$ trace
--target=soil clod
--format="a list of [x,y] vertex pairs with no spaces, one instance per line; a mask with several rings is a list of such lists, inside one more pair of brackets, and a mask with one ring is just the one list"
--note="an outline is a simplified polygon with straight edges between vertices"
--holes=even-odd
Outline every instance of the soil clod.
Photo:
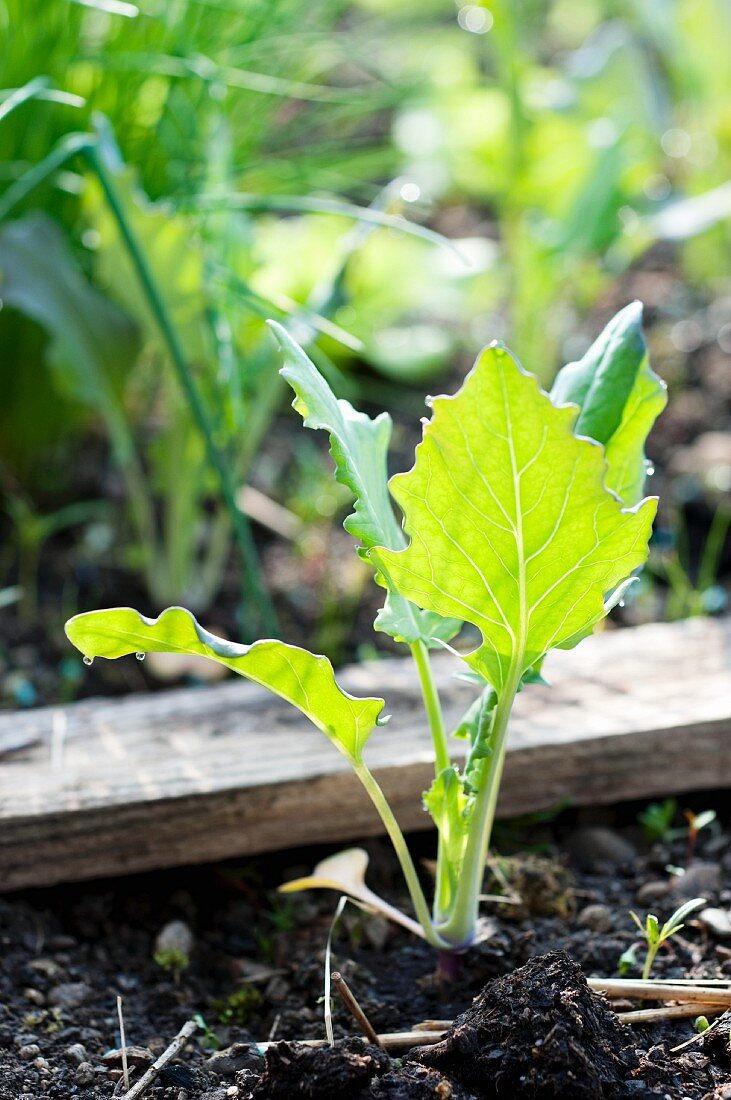
[[550,1098],[593,1098],[614,1096],[627,1073],[632,1056],[620,1053],[629,1046],[628,1034],[605,1003],[590,990],[578,965],[564,952],[553,952],[533,959],[513,973],[488,984],[440,1042],[412,1053],[410,1059],[438,1070],[480,1098],[516,1096]]

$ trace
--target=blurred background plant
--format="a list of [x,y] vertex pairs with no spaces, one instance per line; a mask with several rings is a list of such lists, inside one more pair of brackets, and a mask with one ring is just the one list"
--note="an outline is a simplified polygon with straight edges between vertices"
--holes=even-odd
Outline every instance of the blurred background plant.
[[[0,409],[0,587],[13,594],[0,608],[13,639],[0,651],[16,702],[73,695],[82,682],[61,658],[60,623],[67,614],[106,602],[145,601],[149,612],[183,602],[231,634],[298,633],[339,661],[357,653],[374,608],[361,569],[343,569],[337,525],[343,506],[323,453],[293,430],[265,317],[284,318],[341,395],[396,414],[395,466],[403,466],[415,439],[425,384],[444,387],[461,377],[481,343],[503,338],[547,385],[560,363],[580,356],[613,310],[636,296],[646,301],[651,356],[670,387],[671,402],[655,436],[652,455],[664,501],[651,569],[619,618],[679,617],[722,609],[731,565],[727,497],[731,484],[731,293],[730,256],[731,76],[727,60],[731,10],[725,0],[525,0],[173,0],[0,0],[0,323],[4,400]],[[118,687],[140,686],[150,674],[137,668]]]

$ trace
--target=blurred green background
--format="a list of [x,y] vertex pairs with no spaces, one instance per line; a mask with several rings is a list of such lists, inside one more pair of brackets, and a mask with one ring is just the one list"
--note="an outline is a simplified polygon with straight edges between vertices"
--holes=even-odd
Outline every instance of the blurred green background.
[[127,601],[152,613],[181,602],[233,637],[280,633],[323,650],[336,661],[371,654],[369,624],[377,601],[339,526],[347,501],[331,478],[326,449],[300,431],[288,403],[266,317],[284,320],[341,395],[372,410],[389,408],[397,422],[394,469],[408,465],[426,392],[457,384],[482,344],[502,338],[546,385],[561,364],[581,355],[613,310],[637,297],[643,300],[653,364],[670,386],[670,405],[650,446],[663,503],[650,566],[624,621],[723,611],[731,562],[728,495],[731,488],[731,66],[731,5],[725,0],[496,0],[484,4],[431,0],[0,0],[0,364],[0,698],[4,705],[31,705],[88,692],[150,686],[156,673],[146,668],[85,675],[65,649],[60,624],[72,612]]

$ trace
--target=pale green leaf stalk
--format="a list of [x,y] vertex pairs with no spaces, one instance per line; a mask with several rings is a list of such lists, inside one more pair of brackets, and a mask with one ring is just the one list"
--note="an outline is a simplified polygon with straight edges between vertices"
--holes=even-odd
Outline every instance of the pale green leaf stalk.
[[[295,392],[294,404],[308,427],[328,431],[337,478],[352,492],[356,506],[344,523],[388,596],[375,625],[411,648],[434,750],[435,776],[423,800],[438,833],[437,875],[431,912],[398,822],[363,757],[367,742],[380,720],[382,699],[354,699],[338,687],[328,660],[274,640],[242,646],[213,637],[182,609],[173,607],[153,621],[125,608],[79,615],[66,624],[70,639],[89,658],[158,650],[203,654],[268,688],[300,709],[345,755],[370,797],[396,850],[423,935],[435,947],[459,952],[474,942],[480,893],[505,756],[512,707],[517,693],[540,679],[543,660],[552,649],[573,647],[586,637],[619,598],[645,560],[656,500],[641,498],[645,475],[644,440],[665,396],[660,383],[649,370],[636,305],[620,313],[580,363],[564,368],[552,399],[500,344],[485,348],[456,396],[435,398],[412,469],[387,481],[387,458],[392,425],[387,413],[372,420],[336,397],[301,348],[281,326],[272,325],[286,360],[282,373]],[[481,644],[460,656],[481,692],[453,733],[467,742],[464,766],[455,764],[430,663],[430,649],[448,644],[465,621],[480,631]],[[331,876],[315,875],[291,886],[332,887]],[[351,895],[362,899],[367,888],[361,882]]]

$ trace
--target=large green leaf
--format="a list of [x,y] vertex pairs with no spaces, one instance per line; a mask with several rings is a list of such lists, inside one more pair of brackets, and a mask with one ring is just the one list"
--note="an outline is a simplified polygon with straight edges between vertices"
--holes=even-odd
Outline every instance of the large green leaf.
[[634,301],[615,316],[580,360],[566,365],[558,374],[550,394],[556,404],[574,403],[580,406],[575,432],[605,445],[608,465],[604,483],[626,504],[635,504],[643,495],[646,468],[644,445],[652,425],[666,403],[666,386],[650,368],[642,327],[642,304]]
[[0,230],[0,292],[6,305],[17,309],[41,326],[50,336],[48,358],[60,390],[75,400],[99,410],[115,424],[123,422],[121,395],[128,373],[135,363],[139,342],[134,323],[86,280],[60,228],[44,214],[36,212],[8,224]]
[[393,589],[419,606],[446,616],[460,616],[480,628],[484,642],[467,660],[499,693],[516,690],[522,678],[552,648],[576,640],[605,614],[605,598],[644,561],[656,502],[650,499],[628,511],[604,486],[604,448],[573,433],[578,410],[574,406],[557,407],[500,345],[484,349],[457,395],[433,400],[433,419],[426,425],[413,470],[392,478],[391,489],[404,514],[410,545],[400,552],[378,547],[369,553]]
[[326,658],[276,640],[262,640],[249,645],[242,645],[219,638],[202,628],[189,611],[172,606],[155,619],[146,618],[131,608],[115,608],[79,614],[66,623],[66,633],[72,643],[87,657],[118,658],[132,653],[159,652],[187,653],[208,657],[268,689],[296,707],[324,732],[351,762],[359,761],[369,735],[378,724],[384,701],[377,698],[356,698],[341,689],[336,682],[331,664]]
[[[285,364],[280,372],[295,392],[293,406],[303,418],[305,426],[329,432],[337,480],[351,491],[355,499],[354,511],[344,522],[345,529],[357,539],[366,550],[377,545],[397,549],[406,546],[406,539],[394,513],[388,487],[387,458],[392,429],[391,417],[384,412],[374,419],[356,411],[347,401],[336,398],[325,380],[304,351],[280,324],[269,322],[285,355]],[[439,615],[425,614],[396,593],[392,593],[376,621],[375,627],[406,643],[446,641],[458,632],[462,620],[444,621]]]
[[355,497],[354,512],[344,522],[345,529],[367,548],[378,545],[397,548],[406,545],[403,533],[395,517],[388,490],[387,458],[393,423],[386,411],[374,419],[356,411],[347,401],[335,397],[327,383],[304,351],[281,325],[270,320],[270,325],[284,353],[285,363],[280,372],[295,392],[293,406],[302,417],[306,427],[325,430],[329,433],[337,480],[347,487]]

